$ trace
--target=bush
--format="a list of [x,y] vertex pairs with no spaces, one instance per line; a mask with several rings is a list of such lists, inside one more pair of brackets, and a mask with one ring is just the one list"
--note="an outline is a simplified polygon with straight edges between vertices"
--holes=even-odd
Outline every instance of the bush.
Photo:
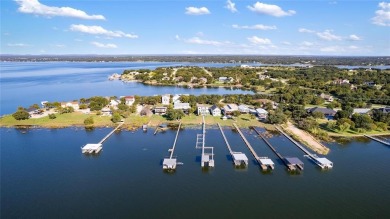
[[93,125],[94,124],[94,120],[92,116],[89,117],[84,120],[84,125],[89,126]]
[[54,114],[48,114],[49,119],[56,119],[56,115]]
[[111,121],[114,123],[120,122],[121,120],[121,115],[117,112],[115,112],[112,116]]
[[27,111],[23,109],[20,109],[13,114],[11,115],[17,120],[24,120],[29,119],[30,115]]

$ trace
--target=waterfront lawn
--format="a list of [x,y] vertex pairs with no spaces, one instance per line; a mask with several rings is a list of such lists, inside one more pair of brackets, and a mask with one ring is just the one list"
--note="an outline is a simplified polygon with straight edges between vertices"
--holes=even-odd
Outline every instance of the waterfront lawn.
[[48,116],[40,118],[31,118],[27,120],[17,120],[12,117],[12,115],[7,115],[0,119],[0,126],[4,126],[8,127],[15,126],[33,126],[52,127],[56,127],[61,128],[59,127],[80,126],[84,126],[84,120],[89,117],[92,116],[94,120],[94,126],[105,126],[114,124],[110,120],[111,117],[104,116],[88,115],[77,112],[72,113],[60,114],[55,114],[56,118],[50,120]]

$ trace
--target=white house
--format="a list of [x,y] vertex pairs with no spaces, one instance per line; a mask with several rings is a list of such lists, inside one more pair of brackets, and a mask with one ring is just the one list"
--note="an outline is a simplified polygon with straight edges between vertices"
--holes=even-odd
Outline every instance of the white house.
[[231,77],[219,77],[219,82],[225,83],[226,82],[232,82],[233,80],[233,78]]
[[238,111],[239,109],[240,113],[249,113],[249,107],[246,105],[242,104],[238,106]]
[[169,105],[170,101],[170,95],[168,94],[164,94],[166,95],[162,95],[162,104],[165,105]]
[[63,108],[67,107],[71,107],[75,110],[78,110],[79,108],[79,103],[76,101],[72,101],[74,102],[61,102],[61,107]]
[[125,104],[129,106],[133,105],[133,104],[135,101],[135,97],[133,96],[126,96],[125,99]]
[[334,100],[332,96],[330,95],[326,95],[328,94],[321,93],[320,96],[321,98],[327,101],[332,102]]
[[185,113],[188,114],[190,109],[192,108],[190,107],[189,103],[187,103],[175,102],[174,105],[174,109],[177,110],[181,110]]
[[110,101],[110,105],[109,103],[110,107],[113,107],[114,109],[118,109],[117,108],[120,102],[117,100],[111,99]]
[[266,119],[268,115],[268,112],[265,110],[261,108],[258,108],[256,109],[257,115],[260,119]]
[[172,98],[172,102],[175,103],[176,102],[180,102],[180,95],[179,94],[175,94]]
[[210,111],[213,117],[214,116],[221,116],[221,109],[215,105],[213,105],[210,109]]
[[204,116],[202,115],[207,115],[211,114],[209,112],[209,106],[202,104],[197,104],[197,112],[198,116],[200,115]]
[[234,111],[238,111],[238,106],[235,104],[228,104],[223,107],[224,115],[232,114]]

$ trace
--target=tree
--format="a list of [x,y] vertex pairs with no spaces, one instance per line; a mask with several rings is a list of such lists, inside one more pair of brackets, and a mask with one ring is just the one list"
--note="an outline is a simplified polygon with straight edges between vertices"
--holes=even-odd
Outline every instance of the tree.
[[267,118],[267,121],[272,124],[281,124],[286,122],[287,121],[287,117],[284,113],[280,111],[275,111],[277,112],[270,112]]
[[313,112],[312,115],[313,117],[317,119],[321,119],[325,118],[324,114],[322,112],[316,111],[317,112]]
[[24,120],[29,119],[30,115],[26,110],[22,109],[19,109],[14,113],[11,115],[17,120]]
[[53,112],[52,114],[48,114],[49,119],[56,119],[56,116]]
[[120,122],[121,120],[121,116],[118,112],[114,112],[112,116],[111,121],[114,123]]
[[89,126],[93,125],[94,124],[94,120],[92,116],[88,117],[84,120],[84,125]]
[[40,106],[39,105],[35,103],[36,104],[31,105],[30,108],[39,109],[40,109]]
[[183,117],[185,116],[183,111],[181,110],[177,110],[170,108],[167,109],[166,118],[169,120],[179,120]]
[[346,122],[342,123],[344,124],[340,124],[338,128],[339,128],[339,130],[343,132],[349,129],[350,128],[350,124]]
[[70,113],[74,112],[74,108],[70,106],[64,108],[60,108],[59,113],[61,114]]

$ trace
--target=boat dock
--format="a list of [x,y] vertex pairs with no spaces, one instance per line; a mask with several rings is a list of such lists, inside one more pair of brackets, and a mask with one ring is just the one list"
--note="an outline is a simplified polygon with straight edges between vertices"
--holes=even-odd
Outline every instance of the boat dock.
[[272,160],[267,157],[259,157],[249,142],[238,127],[234,122],[233,125],[238,132],[245,143],[255,158],[256,160],[259,164],[262,169],[262,170],[273,169],[274,169],[274,164]]
[[213,147],[206,147],[205,144],[206,131],[205,124],[204,115],[202,118],[202,134],[197,134],[196,147],[197,149],[201,149],[202,150],[201,161],[201,167],[214,167],[215,165],[214,160]]
[[385,145],[390,146],[390,142],[385,141],[375,137],[374,136],[364,135],[364,136],[373,140],[381,143]]
[[104,137],[100,142],[96,144],[90,143],[85,145],[81,148],[82,152],[82,153],[87,154],[96,154],[98,153],[102,150],[103,142],[107,140],[115,131],[121,127],[124,123],[120,123],[117,127]]
[[264,136],[254,127],[251,128],[262,138],[262,139],[270,148],[279,158],[281,160],[282,160],[285,165],[288,169],[290,171],[294,171],[298,168],[302,170],[303,170],[303,162],[301,161],[297,158],[293,158],[289,157],[290,158],[285,158],[279,153],[276,150]]
[[333,163],[329,160],[328,159],[323,157],[319,157],[315,154],[310,153],[309,151],[304,148],[301,144],[296,141],[291,137],[284,132],[281,128],[275,125],[275,128],[293,143],[306,154],[305,156],[311,160],[317,165],[323,169],[328,169],[333,168]]
[[224,139],[230,154],[231,154],[233,161],[235,166],[241,166],[243,165],[248,166],[248,159],[246,155],[244,153],[240,152],[236,152],[232,151],[232,150],[228,141],[222,129],[222,128],[219,123],[217,123],[222,135]]
[[164,158],[163,163],[163,169],[170,170],[175,170],[177,165],[177,158],[175,157],[173,157],[174,152],[177,140],[181,125],[181,123],[180,121],[177,131],[172,148],[168,149],[168,151],[170,154],[169,158]]

